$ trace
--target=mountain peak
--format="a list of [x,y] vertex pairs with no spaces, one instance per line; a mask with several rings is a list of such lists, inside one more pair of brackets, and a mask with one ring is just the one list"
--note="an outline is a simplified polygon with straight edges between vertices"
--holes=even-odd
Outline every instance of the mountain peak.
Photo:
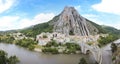
[[66,6],[65,6],[64,10],[62,11],[63,15],[65,13],[69,13],[67,14],[73,13],[71,14],[75,13],[79,14],[75,8],[74,7]]
[[[70,34],[75,35],[85,36],[90,35],[92,29],[92,34],[94,30],[98,30],[96,28],[89,23],[87,23],[87,20],[83,17],[80,15],[79,14],[75,8],[73,7],[69,7],[67,5],[59,16],[57,21],[55,22],[54,27],[54,31],[60,33],[62,33],[68,35],[72,35]],[[90,29],[87,27],[92,27]]]
[[66,6],[65,5],[64,10],[75,10],[75,8],[70,6]]

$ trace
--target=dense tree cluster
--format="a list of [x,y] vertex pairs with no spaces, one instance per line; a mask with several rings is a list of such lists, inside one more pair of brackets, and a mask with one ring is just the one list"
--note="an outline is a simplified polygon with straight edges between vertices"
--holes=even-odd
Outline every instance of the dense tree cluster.
[[57,49],[58,48],[54,48],[48,47],[43,49],[42,48],[42,52],[47,53],[58,54],[59,53]]
[[51,53],[56,54],[54,53],[58,54],[60,52],[57,50],[61,49],[58,47],[64,48],[66,49],[61,53],[71,54],[69,53],[76,53],[76,51],[80,51],[80,46],[78,44],[72,43],[65,43],[67,44],[58,43],[54,40],[52,40],[46,44],[42,50],[44,53]]
[[4,43],[15,44],[29,49],[30,50],[34,50],[35,46],[36,44],[37,46],[37,42],[32,39],[28,38],[19,39],[15,39],[13,36],[7,35],[0,35],[0,42]]
[[107,44],[112,42],[118,39],[119,38],[113,35],[108,35],[110,36],[104,37],[100,36],[100,39],[98,40],[99,44],[98,44],[100,47]]
[[81,58],[79,64],[87,64],[87,61],[83,58]]
[[14,39],[15,41],[14,37],[13,37],[9,35],[4,35],[6,36],[0,35],[0,42],[9,43],[13,43]]
[[8,57],[6,52],[5,52],[2,50],[0,50],[0,64],[15,64],[19,62],[19,60],[16,56],[12,56]]
[[114,43],[111,44],[111,50],[113,54],[116,50],[117,52],[117,45]]
[[53,26],[51,24],[50,26],[48,22],[46,23],[38,24],[32,27],[22,30],[20,31],[23,33],[27,36],[30,37],[37,37],[35,36],[43,32],[52,32],[53,28]]
[[33,46],[37,44],[37,42],[31,39],[21,39],[19,40],[15,40],[15,44],[29,49],[30,50],[34,50],[35,46]]
[[[81,49],[80,49],[80,46],[78,44],[75,44],[75,43],[66,43],[64,46],[66,46],[67,49],[65,51],[65,53],[76,53],[76,51],[78,51],[79,50],[80,51]],[[66,51],[67,50],[67,51]]]
[[50,47],[54,46],[55,47],[59,46],[59,45],[56,41],[52,39],[52,40],[45,45],[45,47]]

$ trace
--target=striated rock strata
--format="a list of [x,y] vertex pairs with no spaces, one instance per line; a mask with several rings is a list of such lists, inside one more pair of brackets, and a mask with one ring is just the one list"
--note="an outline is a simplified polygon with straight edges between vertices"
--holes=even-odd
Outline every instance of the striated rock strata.
[[68,35],[76,35],[85,36],[97,34],[98,30],[98,29],[89,22],[83,17],[80,15],[79,14],[75,9],[74,7],[65,7],[61,14],[58,16],[58,21],[57,19],[54,23],[54,30],[53,28],[54,32],[62,33]]

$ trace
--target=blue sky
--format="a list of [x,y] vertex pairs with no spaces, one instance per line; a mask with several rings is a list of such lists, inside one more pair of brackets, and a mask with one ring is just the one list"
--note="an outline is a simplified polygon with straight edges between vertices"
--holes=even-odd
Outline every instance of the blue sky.
[[34,25],[40,23],[46,22],[53,18],[54,16],[58,15],[62,11],[65,6],[71,6],[75,7],[80,14],[81,15],[86,18],[101,25],[106,25],[116,27],[118,29],[120,29],[120,7],[119,0],[0,0],[0,29],[1,31],[15,29],[20,29]]

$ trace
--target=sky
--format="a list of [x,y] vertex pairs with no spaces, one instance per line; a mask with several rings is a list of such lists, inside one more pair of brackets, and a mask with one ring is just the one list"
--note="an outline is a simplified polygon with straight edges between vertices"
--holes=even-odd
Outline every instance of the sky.
[[88,19],[98,24],[102,25],[106,25],[114,27],[118,29],[120,29],[120,3],[119,5],[120,0],[0,0],[0,31],[11,30],[16,29],[20,29],[28,27],[39,23],[43,23],[48,21],[50,20],[55,16],[61,13],[65,6],[71,6],[75,7],[75,8],[79,13],[79,14]]

